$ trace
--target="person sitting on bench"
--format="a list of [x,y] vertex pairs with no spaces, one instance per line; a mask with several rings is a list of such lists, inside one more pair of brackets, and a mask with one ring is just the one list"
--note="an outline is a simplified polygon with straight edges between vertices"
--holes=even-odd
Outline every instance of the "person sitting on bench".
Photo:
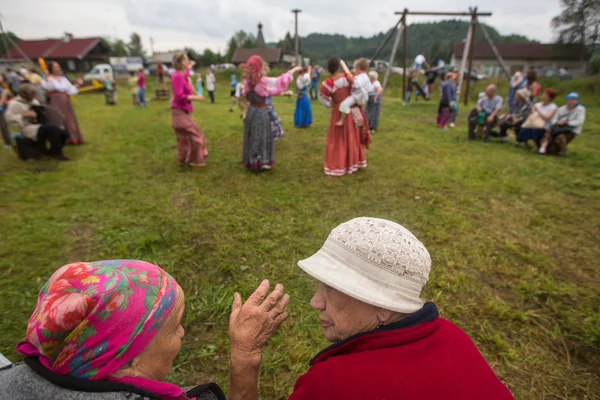
[[496,86],[492,84],[487,87],[485,92],[485,96],[481,97],[478,102],[476,107],[471,112],[468,119],[469,126],[468,135],[468,140],[475,140],[475,129],[479,122],[479,114],[485,114],[485,124],[486,128],[484,142],[488,142],[492,128],[496,125],[498,118],[498,114],[502,106],[503,100],[501,96],[497,95],[497,90]]
[[[567,104],[559,108],[552,119],[550,128],[543,137],[541,146],[539,150],[539,154],[553,153],[557,153],[561,156],[566,156],[567,146],[573,139],[581,133],[583,124],[585,121],[586,112],[585,108],[579,101],[579,95],[574,92],[567,95]],[[553,145],[551,149],[548,148],[549,145]]]
[[22,84],[20,88],[18,96],[10,102],[6,111],[6,118],[9,124],[18,125],[21,133],[24,138],[38,143],[41,147],[43,153],[49,157],[62,161],[70,160],[62,153],[63,145],[68,136],[65,131],[57,125],[51,124],[49,118],[44,121],[40,121],[46,107],[41,106],[36,98],[37,90],[32,84]]

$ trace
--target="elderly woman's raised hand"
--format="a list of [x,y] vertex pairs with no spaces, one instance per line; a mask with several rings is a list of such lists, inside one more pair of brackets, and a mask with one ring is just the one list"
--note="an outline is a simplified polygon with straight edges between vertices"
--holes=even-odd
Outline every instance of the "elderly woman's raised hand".
[[278,284],[269,295],[269,280],[264,280],[244,304],[239,293],[235,294],[229,326],[229,333],[231,344],[231,357],[260,358],[263,349],[273,334],[276,328],[287,319],[289,313],[285,311],[290,299],[289,295],[284,294],[282,285]]

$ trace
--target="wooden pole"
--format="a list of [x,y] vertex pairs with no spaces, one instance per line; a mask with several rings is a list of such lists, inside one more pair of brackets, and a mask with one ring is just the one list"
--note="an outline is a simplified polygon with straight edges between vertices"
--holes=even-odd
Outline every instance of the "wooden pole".
[[392,50],[391,56],[390,57],[389,64],[384,80],[383,87],[383,89],[385,92],[393,64],[399,44],[400,39],[402,35],[403,31],[405,27],[405,18],[403,18],[402,21],[401,25],[397,32]]
[[469,52],[468,69],[465,94],[464,99],[464,105],[466,106],[468,105],[468,101],[470,90],[471,77],[472,71],[473,55],[474,51],[475,35],[475,23],[476,19],[477,7],[475,7],[473,11],[470,27],[471,33],[471,40]]
[[400,18],[396,24],[394,28],[392,28],[385,38],[384,41],[380,45],[371,59],[371,63],[372,62],[379,57],[379,56],[389,41],[392,37],[395,31],[398,27],[400,24],[402,20],[402,18]]
[[[406,82],[407,73],[406,75],[407,67],[407,27],[405,23],[404,25],[403,48],[403,72],[402,93],[403,93],[402,98],[403,102],[406,97],[406,89],[407,91]],[[409,10],[405,8],[404,21],[406,21],[406,16]]]
[[477,21],[476,22],[482,33],[485,39],[488,43],[494,54],[499,64],[503,69],[504,74],[510,82],[511,77],[509,68],[503,59],[492,40],[487,31],[482,24]]
[[[469,28],[461,60],[460,70],[458,71],[459,75],[458,80],[458,84],[457,86],[459,89],[462,88],[462,84],[464,79],[464,71],[466,70],[467,62],[471,48],[472,39],[473,35],[473,26],[470,24]],[[461,94],[457,94],[457,103],[459,102]]]

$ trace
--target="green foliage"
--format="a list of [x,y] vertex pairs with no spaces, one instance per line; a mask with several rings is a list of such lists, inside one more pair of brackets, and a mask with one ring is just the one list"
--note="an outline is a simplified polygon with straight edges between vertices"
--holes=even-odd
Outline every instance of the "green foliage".
[[590,71],[592,75],[600,74],[600,55],[597,55],[593,57],[590,63]]
[[238,48],[238,44],[236,39],[234,38],[236,37],[232,37],[229,41],[228,43],[227,52],[225,56],[227,58],[225,59],[229,61],[232,59],[233,55],[237,49]]
[[119,39],[117,39],[113,44],[112,51],[112,55],[118,57],[125,57],[129,55],[127,45],[123,40]]
[[[509,386],[516,399],[600,399],[600,274],[598,241],[600,204],[600,92],[600,77],[570,81],[542,81],[544,87],[557,86],[561,92],[560,105],[569,90],[579,91],[588,110],[584,132],[569,147],[568,158],[542,157],[504,143],[465,143],[467,107],[461,105],[457,128],[444,133],[435,126],[438,99],[403,107],[399,98],[401,78],[393,76],[384,100],[381,125],[368,152],[369,168],[344,179],[323,176],[323,157],[330,111],[313,102],[314,127],[300,130],[293,127],[294,98],[273,98],[287,133],[276,145],[277,163],[272,172],[254,175],[240,165],[243,128],[238,113],[230,113],[229,70],[218,74],[217,105],[195,103],[194,118],[207,136],[210,154],[206,169],[179,169],[167,102],[151,101],[148,109],[137,109],[122,95],[120,104],[108,108],[99,94],[79,95],[74,106],[88,144],[65,149],[72,162],[58,163],[48,160],[21,162],[8,150],[0,158],[0,277],[0,351],[14,361],[20,360],[14,345],[23,338],[40,289],[55,270],[68,262],[139,257],[161,266],[179,281],[186,296],[185,339],[169,381],[186,386],[212,381],[227,385],[229,340],[226,327],[234,291],[247,298],[263,278],[282,283],[291,296],[290,317],[266,347],[261,372],[261,399],[287,399],[297,378],[308,369],[308,360],[329,344],[323,339],[316,312],[308,305],[317,283],[299,270],[295,263],[318,250],[333,227],[355,216],[372,215],[400,222],[426,244],[434,266],[423,296],[437,304],[442,316],[457,324],[471,337],[498,376]],[[488,83],[480,81],[472,89],[476,94]],[[154,88],[154,79],[148,79],[150,94]]]
[[17,37],[14,33],[9,31],[10,32],[4,33],[0,33],[0,56],[8,52],[8,50],[12,48],[13,47],[13,43],[18,43],[21,39]]
[[208,65],[215,64],[219,63],[219,58],[218,54],[214,53],[211,49],[208,48],[204,50],[201,60],[202,58],[202,64],[204,65]]
[[[462,20],[446,20],[437,22],[410,24],[407,28],[407,56],[411,62],[414,57],[422,51],[429,60],[443,59],[449,62],[453,44],[462,42],[466,37],[470,22]],[[351,60],[361,57],[371,58],[387,34],[383,32],[368,38],[360,37],[349,38],[343,35],[314,33],[299,39],[304,55],[322,62],[332,55],[332,49],[335,49],[335,55]],[[497,30],[484,24],[494,42],[531,42],[526,37],[519,35],[502,36]],[[282,48],[286,54],[293,54],[294,48],[293,39],[289,34],[276,46]],[[391,54],[393,40],[391,40],[379,57],[388,60]],[[402,58],[402,47],[401,45],[397,55],[397,61]],[[476,41],[484,41],[483,36],[480,34],[476,36]]]
[[568,43],[579,43],[590,47],[593,53],[594,47],[600,39],[600,0],[559,0],[563,9],[560,15],[553,18],[552,23],[553,28],[559,32],[559,42]]
[[294,40],[291,35],[290,32],[287,32],[284,38],[276,44],[276,47],[281,49],[283,54],[295,54],[295,44]]
[[134,57],[140,57],[145,58],[146,56],[144,48],[143,48],[141,39],[140,35],[136,33],[132,33],[130,37],[130,41],[128,45],[127,44],[128,55]]
[[145,58],[146,56],[145,51],[142,45],[140,35],[136,33],[133,33],[130,38],[130,42],[126,43],[121,39],[117,39],[112,42],[106,39],[102,39],[102,42],[108,51],[109,56],[114,57],[140,57]]

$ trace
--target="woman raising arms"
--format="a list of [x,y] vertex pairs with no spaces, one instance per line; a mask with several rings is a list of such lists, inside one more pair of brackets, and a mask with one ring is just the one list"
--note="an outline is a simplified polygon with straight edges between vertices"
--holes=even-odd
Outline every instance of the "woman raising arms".
[[245,167],[255,172],[263,170],[269,170],[275,162],[274,144],[270,118],[266,98],[283,93],[292,79],[295,72],[300,71],[303,67],[296,67],[276,78],[267,77],[265,64],[262,58],[258,56],[253,56],[248,60],[246,75],[244,81],[244,96],[248,99],[249,105],[244,123],[243,163]]

